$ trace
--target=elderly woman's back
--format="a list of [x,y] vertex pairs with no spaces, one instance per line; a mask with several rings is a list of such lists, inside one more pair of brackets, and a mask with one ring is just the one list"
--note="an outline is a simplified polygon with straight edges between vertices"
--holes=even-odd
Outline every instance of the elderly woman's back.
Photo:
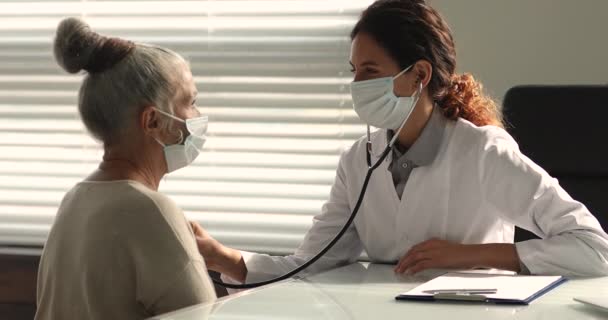
[[113,182],[80,182],[64,198],[48,240],[40,266],[39,277],[39,308],[37,317],[42,319],[136,319],[170,311],[214,299],[215,295],[203,260],[198,251],[189,225],[181,211],[169,198],[134,181],[117,181]]
[[39,269],[36,319],[142,319],[195,304],[212,301],[216,298],[203,258],[199,253],[195,239],[192,226],[175,203],[157,191],[162,177],[167,173],[189,165],[200,152],[205,141],[207,118],[201,116],[194,102],[197,92],[187,62],[178,55],[166,49],[102,36],[90,30],[88,25],[77,19],[65,19],[59,26],[55,42],[55,57],[61,67],[71,73],[87,71],[79,94],[79,113],[87,129],[104,147],[104,155],[98,169],[71,189],[64,197],[44,249]]

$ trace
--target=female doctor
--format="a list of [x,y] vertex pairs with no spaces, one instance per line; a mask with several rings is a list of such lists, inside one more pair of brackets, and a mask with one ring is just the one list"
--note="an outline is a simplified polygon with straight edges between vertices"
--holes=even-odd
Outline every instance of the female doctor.
[[[391,152],[372,175],[358,216],[339,242],[306,272],[311,273],[356,261],[364,249],[373,262],[396,263],[395,272],[409,274],[432,268],[497,268],[524,273],[593,276],[608,275],[608,236],[585,206],[571,198],[550,175],[520,152],[516,143],[502,127],[501,114],[495,103],[482,93],[481,86],[470,74],[457,75],[454,43],[449,27],[439,13],[422,0],[379,0],[365,10],[352,31],[351,61],[354,80],[351,87],[354,109],[366,124],[382,129],[371,133],[370,162],[375,163],[389,141],[396,136],[396,142]],[[238,282],[254,282],[278,276],[292,270],[320,251],[341,228],[349,217],[357,199],[368,168],[367,153],[368,137],[363,137],[341,156],[330,196],[297,251],[291,256],[272,256],[240,251],[224,246],[199,227],[197,243],[209,267]],[[514,225],[528,230],[543,238],[514,243]]]

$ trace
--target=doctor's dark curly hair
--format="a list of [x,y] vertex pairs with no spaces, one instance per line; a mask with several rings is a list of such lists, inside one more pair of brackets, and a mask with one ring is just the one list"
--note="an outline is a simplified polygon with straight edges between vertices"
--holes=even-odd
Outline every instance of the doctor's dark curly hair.
[[454,42],[450,28],[440,14],[423,0],[378,0],[364,11],[351,33],[352,40],[360,33],[365,33],[371,36],[397,61],[401,68],[405,68],[419,60],[425,60],[432,64],[433,70],[432,76],[428,85],[429,91],[433,99],[443,111],[444,115],[450,119],[464,118],[478,126],[492,125],[503,127],[503,120],[501,112],[495,102],[483,92],[481,83],[477,82],[471,74],[456,74],[456,54]]

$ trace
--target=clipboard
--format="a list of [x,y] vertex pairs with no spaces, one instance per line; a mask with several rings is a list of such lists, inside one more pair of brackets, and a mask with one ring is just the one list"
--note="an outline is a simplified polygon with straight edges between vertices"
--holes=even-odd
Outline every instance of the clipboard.
[[[503,275],[474,273],[465,273],[452,272],[443,275],[429,281],[409,291],[396,296],[395,300],[416,301],[455,301],[483,303],[526,305],[548,292],[567,281],[566,277],[558,276]],[[474,293],[470,294],[466,288],[493,288],[496,293],[482,294]],[[433,291],[443,291],[440,293],[428,293]],[[470,289],[479,291],[481,289]]]

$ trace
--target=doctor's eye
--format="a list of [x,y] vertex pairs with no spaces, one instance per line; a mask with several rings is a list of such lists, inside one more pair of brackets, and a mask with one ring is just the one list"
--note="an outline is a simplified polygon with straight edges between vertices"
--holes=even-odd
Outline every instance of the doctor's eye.
[[378,70],[377,70],[373,68],[367,68],[363,71],[367,74],[373,75],[378,73]]

